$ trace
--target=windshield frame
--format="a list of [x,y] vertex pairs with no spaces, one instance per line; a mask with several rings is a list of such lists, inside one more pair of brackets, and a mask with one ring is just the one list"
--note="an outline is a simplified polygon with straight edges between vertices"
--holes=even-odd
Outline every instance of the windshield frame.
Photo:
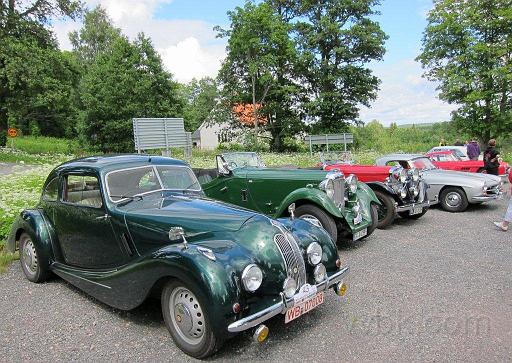
[[[415,168],[421,170],[428,170],[437,169],[437,168],[429,158],[425,156],[421,156],[423,157],[418,157],[413,159],[409,159],[408,162],[410,168]],[[414,163],[414,162],[418,160],[423,160],[421,159],[426,159],[431,166],[432,167],[425,167],[420,169],[415,166]]]
[[[224,162],[228,164],[231,162],[235,162],[237,166],[237,167],[233,169],[250,168],[265,168],[266,166],[259,154],[256,152],[227,152],[220,154]],[[258,165],[257,166],[251,165],[239,165],[233,160],[231,161],[226,160],[226,155],[243,155],[254,155]]]
[[[152,194],[157,192],[172,191],[183,191],[202,192],[201,184],[199,182],[193,171],[191,173],[197,182],[190,186],[197,185],[199,186],[199,189],[191,189],[189,188],[185,189],[177,188],[173,189],[169,188],[164,188],[164,186],[160,175],[158,170],[158,166],[167,167],[186,168],[192,170],[189,166],[184,165],[166,164],[162,164],[156,165],[152,164],[150,165],[145,165],[133,167],[118,169],[109,171],[104,175],[103,180],[105,186],[105,190],[109,201],[116,204],[129,200],[134,197],[137,197]],[[160,185],[160,188],[153,190],[128,196],[126,198],[122,198],[118,200],[113,200],[110,192],[110,188],[108,178],[111,174],[126,171],[140,169],[144,168],[148,169],[152,168],[155,174]]]

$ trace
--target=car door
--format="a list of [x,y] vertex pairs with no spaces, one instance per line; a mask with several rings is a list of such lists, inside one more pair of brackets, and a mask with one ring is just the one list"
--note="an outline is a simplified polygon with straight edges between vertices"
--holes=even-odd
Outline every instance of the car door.
[[128,254],[121,246],[118,239],[114,233],[101,190],[100,178],[92,173],[79,173],[68,173],[61,176],[61,190],[60,201],[53,209],[54,225],[65,263],[72,266],[90,269],[103,269],[115,267],[127,262]]

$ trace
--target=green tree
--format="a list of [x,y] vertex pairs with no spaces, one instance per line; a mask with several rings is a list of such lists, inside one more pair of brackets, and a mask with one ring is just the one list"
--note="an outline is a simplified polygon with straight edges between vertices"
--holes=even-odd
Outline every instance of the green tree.
[[219,96],[219,92],[216,81],[209,77],[198,80],[194,79],[189,83],[183,86],[183,95],[185,102],[183,114],[186,130],[193,132],[205,121],[209,121],[208,119],[212,111],[215,107]]
[[[67,106],[61,103],[66,99],[73,99],[68,86],[73,83],[74,66],[68,56],[59,53],[55,39],[51,31],[47,28],[52,18],[57,17],[66,17],[75,18],[81,15],[82,5],[80,1],[68,0],[40,0],[30,1],[0,0],[0,134],[4,134],[9,122],[22,126],[31,122],[43,122],[41,126],[45,127],[44,122],[51,125],[55,121],[59,122],[69,118],[73,107],[68,107],[71,112],[64,111]],[[53,130],[62,128],[58,126]],[[20,121],[19,117],[25,118]]]
[[148,38],[141,34],[132,44],[126,37],[120,37],[114,41],[109,52],[101,53],[89,67],[81,83],[82,99],[84,109],[80,129],[88,142],[95,148],[105,152],[126,152],[134,150],[133,140],[132,123],[131,119],[135,117],[174,117],[181,116],[183,107],[182,100],[179,96],[178,84],[172,80],[172,76],[163,69],[162,61]]
[[100,6],[98,6],[91,11],[86,12],[85,14],[82,28],[78,31],[72,31],[69,35],[73,50],[77,57],[80,64],[86,67],[92,63],[100,54],[107,52],[111,49],[112,45],[121,35],[121,30],[113,25],[112,21],[108,16],[105,9]]
[[[283,149],[283,137],[296,134],[302,127],[295,105],[300,86],[296,83],[294,69],[297,57],[295,45],[290,36],[292,28],[271,5],[264,3],[256,5],[252,3],[246,3],[244,7],[238,7],[228,13],[231,23],[230,29],[224,30],[218,28],[220,37],[228,37],[227,56],[222,66],[218,77],[223,89],[223,99],[229,109],[238,104],[252,104],[254,130],[258,133],[258,120],[264,119],[266,123],[264,127],[271,135],[271,148],[278,151]],[[235,118],[234,123],[241,123]]]
[[423,64],[426,78],[439,82],[440,99],[460,106],[453,114],[453,118],[460,128],[479,137],[481,141],[485,142],[494,135],[510,134],[512,130],[512,0],[435,0],[433,9],[428,14],[428,24],[424,32],[422,53],[416,58]]
[[381,60],[385,52],[384,43],[387,37],[376,21],[372,20],[377,13],[373,8],[379,4],[379,0],[306,0],[299,2],[292,2],[284,0],[275,0],[271,2],[280,4],[294,25],[301,58],[300,75],[306,87],[309,101],[305,103],[305,109],[311,118],[318,120],[314,126],[314,130],[324,132],[338,132],[347,130],[349,121],[355,121],[358,116],[360,105],[369,106],[370,102],[375,99],[380,81],[366,66],[370,61]]

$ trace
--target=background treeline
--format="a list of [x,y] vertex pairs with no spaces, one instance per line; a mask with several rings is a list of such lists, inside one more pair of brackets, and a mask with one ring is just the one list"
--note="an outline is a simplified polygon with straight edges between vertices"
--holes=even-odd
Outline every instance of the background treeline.
[[[184,117],[187,131],[193,131],[203,122],[230,122],[233,128],[244,128],[233,113],[234,106],[251,104],[255,122],[242,147],[280,151],[301,149],[300,136],[309,133],[335,133],[351,131],[356,134],[356,147],[390,151],[398,148],[416,150],[419,146],[437,144],[440,138],[450,139],[476,137],[483,142],[496,135],[505,143],[512,130],[512,13],[509,0],[481,1],[436,0],[429,16],[418,61],[424,66],[426,77],[438,81],[441,99],[458,106],[451,123],[432,126],[430,131],[417,127],[405,131],[394,126],[386,129],[376,123],[361,127],[359,107],[370,104],[376,97],[380,81],[368,67],[369,62],[382,60],[387,37],[376,20],[379,0],[267,0],[256,3],[249,1],[227,13],[231,25],[226,29],[216,28],[218,36],[227,40],[227,54],[217,77],[194,80],[188,84],[179,84],[165,68],[150,39],[142,33],[131,40],[115,27],[102,7],[86,10],[78,0],[0,0],[0,146],[6,144],[6,127],[17,127],[25,134],[77,139],[84,148],[106,152],[125,152],[133,150],[131,118],[136,117]],[[60,51],[51,26],[51,19],[66,18],[83,19],[82,29],[70,34],[72,51]],[[264,125],[255,121],[265,119]]]

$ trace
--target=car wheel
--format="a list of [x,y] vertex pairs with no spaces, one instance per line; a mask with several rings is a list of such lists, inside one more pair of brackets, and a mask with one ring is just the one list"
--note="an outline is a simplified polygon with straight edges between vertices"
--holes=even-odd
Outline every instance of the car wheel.
[[182,351],[191,356],[199,359],[204,358],[214,353],[217,348],[217,340],[213,332],[208,314],[206,308],[207,304],[199,298],[200,294],[196,290],[178,280],[172,280],[164,287],[161,298],[162,309],[164,320],[174,342]]
[[409,211],[404,212],[400,212],[398,213],[401,218],[408,219],[418,219],[421,217],[427,212],[428,208],[423,208],[422,212],[418,214],[410,215]]
[[337,235],[338,233],[335,221],[330,215],[320,208],[314,205],[309,204],[305,204],[296,208],[295,213],[296,217],[309,221],[316,225],[321,225],[327,232],[335,243],[337,242]]
[[392,197],[387,194],[383,192],[378,190],[373,190],[378,199],[382,203],[378,207],[378,221],[377,228],[384,229],[393,223],[395,217],[396,209],[394,201]]
[[37,283],[45,281],[48,278],[49,272],[47,268],[44,264],[40,257],[36,247],[30,236],[26,233],[22,233],[19,240],[20,262],[23,271],[26,277],[29,281]]
[[370,236],[375,230],[377,228],[378,222],[378,205],[373,203],[372,202],[370,210],[372,221],[371,225],[368,228],[368,232],[366,237]]
[[468,202],[467,197],[465,193],[461,188],[455,187],[448,187],[443,189],[440,195],[440,202],[443,209],[450,212],[461,212],[466,210],[468,206]]

